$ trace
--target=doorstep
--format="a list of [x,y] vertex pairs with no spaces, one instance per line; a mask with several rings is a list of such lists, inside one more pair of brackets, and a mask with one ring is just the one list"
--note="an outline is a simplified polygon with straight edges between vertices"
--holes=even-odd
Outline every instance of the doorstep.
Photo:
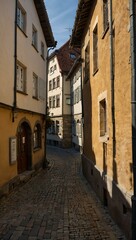
[[19,173],[20,183],[25,183],[33,177],[36,173],[36,171],[34,170],[29,170],[31,171],[26,171],[20,174]]

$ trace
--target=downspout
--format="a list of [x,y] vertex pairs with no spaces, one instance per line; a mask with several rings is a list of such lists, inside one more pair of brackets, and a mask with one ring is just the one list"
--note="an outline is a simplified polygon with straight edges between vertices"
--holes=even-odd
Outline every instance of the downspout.
[[112,126],[112,143],[113,151],[112,149],[113,165],[113,180],[118,180],[115,178],[116,174],[116,166],[115,162],[116,156],[116,142],[115,125],[115,93],[114,89],[115,85],[114,80],[114,58],[113,41],[113,24],[112,7],[112,0],[110,0],[110,9],[109,24],[110,40],[110,72],[111,88],[111,110]]
[[135,9],[136,1],[134,0],[130,0],[130,28],[131,46],[131,97],[132,115],[132,157],[133,171],[134,189],[132,199],[132,240],[135,240],[136,238],[136,42],[135,44],[136,38],[136,22]]
[[15,113],[17,104],[16,90],[17,86],[17,66],[16,68],[17,64],[17,8],[18,0],[15,0],[15,18],[14,33],[14,97],[13,101],[12,116],[12,121],[13,123],[15,119],[15,115],[14,117]]

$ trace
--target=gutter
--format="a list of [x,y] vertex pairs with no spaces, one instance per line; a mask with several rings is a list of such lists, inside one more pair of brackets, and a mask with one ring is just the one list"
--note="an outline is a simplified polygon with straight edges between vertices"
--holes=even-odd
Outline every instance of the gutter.
[[116,172],[115,174],[116,168],[116,136],[115,119],[115,89],[114,72],[114,57],[113,40],[113,24],[112,7],[112,0],[110,0],[110,10],[109,23],[110,39],[110,72],[111,88],[111,110],[112,126],[112,150],[113,166],[113,179],[116,183],[117,179],[116,178]]
[[12,122],[14,122],[15,118],[15,113],[17,105],[17,96],[16,92],[17,84],[17,67],[16,69],[17,63],[17,8],[18,0],[15,0],[15,18],[14,33],[14,97],[13,101],[12,116]]
[[130,0],[130,30],[131,48],[131,97],[132,115],[132,156],[133,172],[133,176],[134,192],[132,198],[132,240],[135,240],[136,238],[136,15],[135,10],[136,4],[135,0]]

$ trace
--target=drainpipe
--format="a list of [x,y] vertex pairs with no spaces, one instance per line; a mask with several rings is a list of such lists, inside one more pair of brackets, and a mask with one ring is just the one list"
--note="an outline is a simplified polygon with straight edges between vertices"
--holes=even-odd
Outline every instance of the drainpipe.
[[135,240],[136,238],[136,42],[135,44],[136,38],[136,24],[135,7],[136,3],[135,0],[130,0],[130,29],[131,47],[131,88],[131,97],[132,115],[132,158],[133,170],[134,188],[134,192],[132,198],[132,240]]
[[15,113],[17,104],[16,92],[17,84],[17,67],[16,69],[17,63],[17,8],[18,0],[15,0],[15,18],[14,33],[14,98],[13,102],[12,115],[12,121],[13,123],[15,119],[15,115],[14,117]]
[[48,48],[47,52],[46,63],[46,99],[45,114],[45,133],[44,148],[44,157],[43,164],[43,168],[47,168],[48,167],[48,163],[49,163],[47,160],[46,152],[46,148],[47,134],[46,121],[47,117],[47,113],[48,105],[47,107],[48,95],[48,74],[49,58],[49,51],[54,49],[56,47],[57,43],[57,41],[55,41],[54,46],[49,48]]
[[115,167],[116,151],[116,144],[115,127],[115,103],[114,105],[115,100],[114,83],[114,58],[113,41],[113,25],[112,8],[112,0],[110,0],[110,9],[109,24],[110,40],[110,72],[111,88],[111,109],[112,125],[112,138],[113,154],[113,180],[118,180],[117,179],[115,179],[116,172],[115,174],[115,170],[116,171]]

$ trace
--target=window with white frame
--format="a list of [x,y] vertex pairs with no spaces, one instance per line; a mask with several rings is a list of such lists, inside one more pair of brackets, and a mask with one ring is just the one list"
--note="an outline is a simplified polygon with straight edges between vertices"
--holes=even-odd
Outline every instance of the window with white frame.
[[33,139],[33,143],[34,149],[40,148],[41,146],[41,128],[40,124],[36,124],[34,130]]
[[53,89],[57,88],[56,87],[56,80],[57,79],[53,78]]
[[57,76],[57,87],[60,87],[60,76]]
[[56,98],[56,107],[60,107],[60,95],[57,95]]
[[38,33],[34,25],[32,25],[32,44],[37,50],[38,44],[37,45],[38,38]]
[[33,97],[38,99],[38,77],[34,72],[33,75]]
[[44,59],[45,54],[44,51],[44,44],[45,43],[41,42],[41,55]]
[[49,108],[52,108],[52,97],[49,97]]
[[17,24],[20,29],[24,32],[26,31],[26,13],[22,6],[21,7],[20,3],[18,3],[17,10]]
[[50,80],[49,83],[49,91],[52,90],[52,80]]
[[82,132],[81,129],[81,121],[79,120],[77,120],[76,127],[76,135],[79,137],[81,137]]
[[46,89],[46,85],[45,80],[39,77],[38,82],[38,95],[39,99],[44,100],[45,99]]
[[19,91],[25,93],[26,91],[26,68],[24,66],[19,63],[17,63],[17,91]]
[[107,123],[106,108],[106,99],[104,99],[99,102],[100,117],[100,136],[104,136],[106,134],[107,130]]
[[71,105],[71,100],[70,96],[68,97],[66,97],[66,103],[67,105]]
[[53,96],[53,106],[51,107],[55,108],[55,96]]

